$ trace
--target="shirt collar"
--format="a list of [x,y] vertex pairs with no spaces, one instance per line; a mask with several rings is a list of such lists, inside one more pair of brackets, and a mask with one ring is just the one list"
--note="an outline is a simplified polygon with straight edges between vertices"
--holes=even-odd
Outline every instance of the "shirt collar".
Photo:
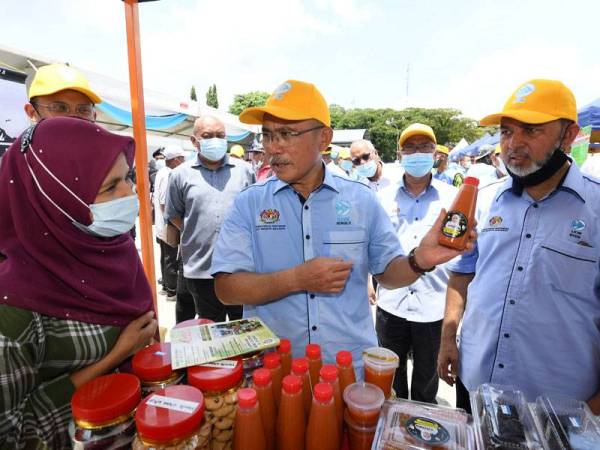
[[[234,165],[230,160],[229,154],[225,154],[224,159],[223,157],[222,164],[216,169],[218,170],[223,167],[226,166],[234,166]],[[193,164],[192,163],[192,167],[203,167],[212,170],[207,167],[205,163],[201,160],[199,156],[197,156]]]
[[[324,177],[322,185],[315,190],[319,190],[322,187],[326,187],[331,189],[336,192],[340,192],[336,178],[330,169],[322,162],[324,170]],[[275,182],[274,191],[275,194],[287,187],[291,187],[288,183],[281,180],[277,178]]]
[[[419,197],[428,193],[432,190],[439,191],[439,185],[443,183],[448,184],[438,180],[432,175],[430,182],[426,188],[419,196]],[[415,197],[408,191],[404,182],[404,173],[398,182],[398,189],[402,189],[405,193],[411,197]]]

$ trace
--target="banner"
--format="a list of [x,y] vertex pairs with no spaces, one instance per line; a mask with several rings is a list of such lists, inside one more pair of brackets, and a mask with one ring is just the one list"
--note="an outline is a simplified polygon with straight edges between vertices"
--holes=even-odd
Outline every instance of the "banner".
[[26,93],[25,82],[25,75],[0,66],[0,159],[11,143],[29,126],[29,120],[26,115],[23,108],[28,101]]

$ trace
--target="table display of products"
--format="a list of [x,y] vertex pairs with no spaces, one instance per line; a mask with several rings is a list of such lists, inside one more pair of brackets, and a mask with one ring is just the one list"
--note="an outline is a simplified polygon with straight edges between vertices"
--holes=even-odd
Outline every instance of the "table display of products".
[[139,406],[135,415],[137,434],[132,446],[132,450],[209,450],[210,428],[208,423],[204,423],[204,397],[201,391],[191,386],[180,385],[167,387],[146,397]]
[[140,379],[142,386],[142,396],[144,397],[160,389],[181,383],[184,377],[184,372],[173,370],[171,364],[170,343],[157,343],[148,346],[136,353],[132,361],[132,369],[134,374]]
[[475,437],[470,423],[471,421],[470,415],[461,409],[454,409],[442,406],[410,401],[401,399],[389,399],[384,403],[378,424],[373,449],[380,450],[462,450],[475,449]]
[[130,448],[136,432],[133,414],[141,399],[141,386],[138,378],[130,374],[111,374],[99,377],[83,385],[76,391],[71,400],[71,406],[73,418],[69,428],[73,449],[80,450],[124,450]]
[[205,419],[210,428],[210,450],[223,450],[232,448],[234,425],[237,401],[237,391],[244,386],[244,379],[243,364],[241,358],[236,358],[188,368],[187,375],[187,383],[203,392],[205,400]]

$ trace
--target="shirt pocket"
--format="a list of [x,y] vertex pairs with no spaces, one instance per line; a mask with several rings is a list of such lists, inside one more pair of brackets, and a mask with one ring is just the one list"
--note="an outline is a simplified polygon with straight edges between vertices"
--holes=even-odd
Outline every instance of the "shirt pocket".
[[361,230],[356,230],[352,231],[338,231],[325,233],[323,244],[325,256],[336,258],[342,258],[358,264],[362,264],[366,261],[367,249],[367,241],[365,231]]
[[542,252],[541,269],[546,275],[546,281],[565,293],[588,299],[594,297],[594,282],[599,272],[599,249],[585,246],[565,240],[555,239],[546,241],[541,244]]

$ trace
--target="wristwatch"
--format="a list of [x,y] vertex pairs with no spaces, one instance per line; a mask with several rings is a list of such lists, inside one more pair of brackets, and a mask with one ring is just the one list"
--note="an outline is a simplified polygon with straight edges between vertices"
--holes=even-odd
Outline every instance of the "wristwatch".
[[416,261],[415,255],[416,247],[409,252],[408,257],[408,262],[410,267],[414,272],[422,275],[423,274],[433,271],[436,267],[436,266],[426,269],[421,268]]

